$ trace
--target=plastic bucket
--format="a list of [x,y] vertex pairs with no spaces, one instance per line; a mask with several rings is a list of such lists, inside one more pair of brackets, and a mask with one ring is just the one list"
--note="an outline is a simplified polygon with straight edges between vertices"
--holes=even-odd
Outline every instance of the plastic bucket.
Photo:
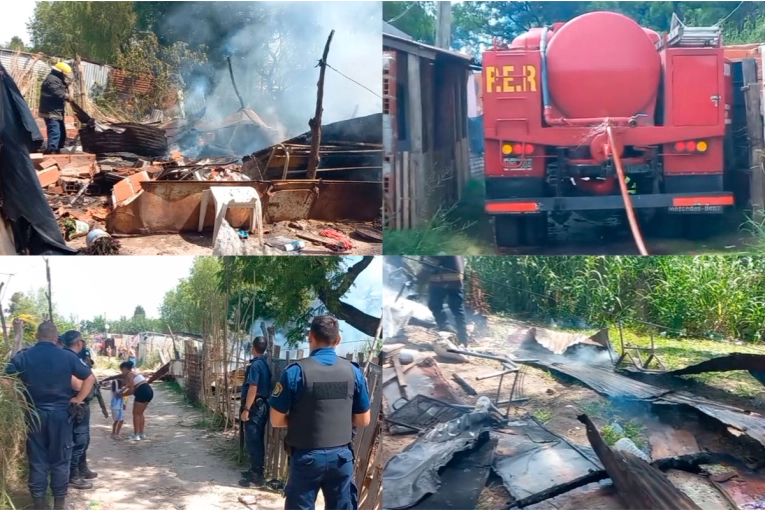
[[86,240],[86,245],[87,243],[88,248],[91,248],[94,242],[98,239],[105,237],[112,237],[108,233],[103,230],[99,229],[95,229],[88,233]]

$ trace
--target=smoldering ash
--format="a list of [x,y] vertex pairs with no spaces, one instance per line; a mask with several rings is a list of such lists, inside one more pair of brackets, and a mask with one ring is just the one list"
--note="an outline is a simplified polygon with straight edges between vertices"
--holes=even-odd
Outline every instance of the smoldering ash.
[[[237,86],[246,107],[256,112],[269,127],[276,129],[281,140],[309,131],[308,121],[314,114],[319,69],[317,65],[330,30],[335,30],[327,63],[348,78],[329,68],[326,73],[323,103],[323,125],[382,111],[382,71],[379,60],[382,35],[381,2],[211,2],[202,17],[198,11],[180,10],[167,17],[161,28],[183,33],[183,27],[194,27],[193,34],[189,33],[189,44],[217,49],[208,53],[207,77],[186,80],[187,115],[204,108],[204,120],[219,120],[240,110],[240,104],[230,79],[227,58],[230,57]],[[247,23],[231,23],[233,16]],[[255,146],[247,150],[253,152],[265,147]]]

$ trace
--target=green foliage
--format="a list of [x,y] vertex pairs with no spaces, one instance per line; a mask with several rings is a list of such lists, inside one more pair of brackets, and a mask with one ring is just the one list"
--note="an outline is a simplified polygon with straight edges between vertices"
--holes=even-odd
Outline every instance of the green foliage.
[[133,2],[59,2],[41,1],[36,4],[33,18],[28,25],[34,50],[53,56],[66,57],[70,58],[77,54],[96,61],[114,64],[122,45],[129,41],[134,31],[137,17],[134,11]]
[[435,18],[435,7],[434,2],[418,1],[387,1],[382,3],[383,9],[383,20],[391,24],[411,36],[416,40],[429,44],[434,44],[435,40],[436,27]]
[[599,10],[606,10],[620,12],[634,19],[642,25],[658,31],[668,31],[673,11],[685,23],[692,26],[709,26],[724,20],[723,27],[725,41],[730,44],[762,41],[765,36],[765,17],[757,2],[744,2],[740,5],[733,2],[685,2],[663,1],[613,2],[604,1],[596,2],[534,2],[476,1],[472,2],[462,2],[454,6],[452,28],[454,45],[466,49],[478,57],[481,45],[490,45],[494,38],[509,41],[532,27],[569,20],[581,14]]
[[753,342],[765,341],[765,256],[633,257],[549,257],[525,256],[521,257],[477,257],[470,260],[470,266],[480,275],[492,310],[538,320],[554,320],[559,326],[580,328],[613,325],[620,320],[639,330],[645,330],[645,321],[671,329],[666,334],[716,338],[735,338]]
[[[24,324],[23,336],[24,342],[30,344],[35,342],[35,338],[36,330],[40,323],[49,318],[49,307],[45,288],[39,288],[35,291],[29,291],[25,293],[17,292],[12,295],[6,313],[8,324],[12,323],[13,319],[20,318]],[[71,318],[67,319],[58,314],[55,303],[53,303],[53,320],[60,333],[72,329],[77,329],[76,322]]]
[[222,267],[221,259],[210,257],[199,257],[195,260],[189,277],[180,281],[176,288],[167,292],[160,310],[161,319],[163,324],[168,324],[173,331],[178,331],[201,334],[205,331],[206,322],[214,307],[219,307],[223,300],[219,290],[219,278],[218,274]]
[[13,36],[8,42],[1,45],[0,47],[14,51],[26,52],[28,49],[21,38],[17,36]]
[[305,339],[305,332],[313,315],[317,312],[312,303],[318,298],[328,311],[360,330],[374,335],[376,319],[357,310],[361,315],[346,316],[347,306],[339,300],[353,286],[356,277],[371,261],[371,257],[365,257],[362,261],[351,264],[347,258],[339,257],[227,257],[230,271],[228,278],[224,270],[219,273],[221,289],[225,289],[227,282],[233,292],[230,293],[229,318],[234,321],[237,308],[241,310],[239,323],[248,327],[257,317],[272,317],[277,328],[292,326],[287,333],[289,343],[296,344]]
[[133,318],[137,318],[141,317],[144,318],[146,317],[146,313],[144,308],[140,305],[137,305],[134,311]]

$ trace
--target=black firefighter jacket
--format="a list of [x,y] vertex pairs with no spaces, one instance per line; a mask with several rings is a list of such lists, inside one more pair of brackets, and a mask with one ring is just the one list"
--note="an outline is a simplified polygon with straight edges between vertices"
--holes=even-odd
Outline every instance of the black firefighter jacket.
[[41,117],[60,120],[64,120],[65,105],[68,94],[68,88],[63,73],[56,71],[51,71],[42,84],[40,97],[39,112]]

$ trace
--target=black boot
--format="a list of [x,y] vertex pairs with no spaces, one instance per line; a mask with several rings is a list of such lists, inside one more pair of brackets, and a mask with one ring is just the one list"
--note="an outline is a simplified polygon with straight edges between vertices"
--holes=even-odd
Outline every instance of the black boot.
[[249,487],[253,480],[253,475],[252,471],[243,471],[240,473],[242,477],[239,481],[238,484],[243,487]]
[[93,484],[84,480],[78,470],[80,469],[74,468],[70,474],[69,487],[81,490],[85,490],[93,488]]
[[43,498],[33,498],[33,510],[49,510],[50,508],[47,503],[45,497],[41,497]]
[[55,497],[54,500],[54,505],[53,510],[65,510],[67,509],[66,502],[66,498],[64,497]]
[[79,472],[82,478],[88,480],[94,479],[98,477],[98,473],[92,471],[88,469],[87,463],[82,463],[79,467]]

